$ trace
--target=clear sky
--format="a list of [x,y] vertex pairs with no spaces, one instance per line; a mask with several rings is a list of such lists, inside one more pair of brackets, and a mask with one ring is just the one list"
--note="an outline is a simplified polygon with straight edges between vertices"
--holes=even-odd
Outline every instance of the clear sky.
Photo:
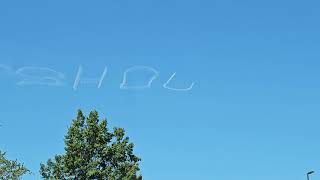
[[[68,126],[80,107],[87,113],[94,109],[98,110],[103,118],[108,118],[110,126],[124,127],[132,142],[136,143],[136,152],[142,159],[141,168],[145,180],[215,180],[304,180],[306,172],[310,170],[319,171],[312,179],[320,178],[319,140],[320,116],[320,68],[319,1],[272,0],[266,1],[247,0],[241,1],[219,0],[147,0],[61,1],[30,0],[26,1],[0,1],[0,125],[0,149],[6,151],[9,158],[17,158],[30,168],[35,174],[24,178],[29,180],[39,179],[39,163],[44,162],[55,154],[62,153],[64,148],[63,139]],[[119,88],[127,74],[125,85],[130,87],[146,85],[146,89]],[[186,91],[176,91],[171,88],[188,88],[193,81],[194,86]],[[176,71],[176,75],[164,88],[163,86]],[[108,67],[105,76],[101,79],[104,67]],[[78,78],[79,84],[74,90],[73,86]],[[77,77],[81,64],[83,72]],[[48,77],[44,81],[38,77]],[[98,79],[102,80],[98,89]]]

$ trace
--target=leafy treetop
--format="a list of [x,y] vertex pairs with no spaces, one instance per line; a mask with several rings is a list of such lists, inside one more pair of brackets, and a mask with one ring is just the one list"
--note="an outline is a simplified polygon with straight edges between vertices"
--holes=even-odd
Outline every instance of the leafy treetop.
[[100,121],[97,110],[90,112],[89,116],[85,117],[82,111],[79,109],[76,119],[74,119],[65,137],[65,153],[61,155],[56,155],[53,159],[49,159],[46,164],[41,164],[40,171],[42,178],[49,180],[53,179],[66,180],[72,179],[87,180],[93,179],[100,180],[142,180],[142,176],[138,175],[140,158],[133,154],[134,144],[129,142],[129,138],[125,136],[125,132],[123,128],[114,128],[112,132],[108,131],[106,118]]

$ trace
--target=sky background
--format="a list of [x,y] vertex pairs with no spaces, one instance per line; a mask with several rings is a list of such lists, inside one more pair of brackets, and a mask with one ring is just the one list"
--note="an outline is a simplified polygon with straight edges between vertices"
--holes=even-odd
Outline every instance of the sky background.
[[[320,179],[319,109],[320,105],[320,55],[319,50],[320,44],[320,5],[319,1],[271,0],[267,1],[195,0],[137,0],[55,1],[0,1],[0,8],[0,112],[0,149],[6,151],[9,158],[18,159],[31,169],[34,174],[23,178],[29,180],[39,179],[39,164],[64,151],[63,138],[79,107],[87,113],[94,109],[99,110],[101,118],[107,118],[111,127],[117,126],[125,128],[127,134],[136,146],[135,151],[142,159],[141,172],[145,180],[195,180],[258,180],[306,180],[305,173],[310,170],[319,171],[311,179]],[[144,66],[155,69],[159,74],[148,89],[119,89],[126,70],[134,66]],[[84,70],[81,78],[100,78],[105,66],[109,69],[99,89],[96,82],[89,84],[80,83],[77,90],[72,89],[80,64]],[[60,85],[20,84],[43,76],[56,77],[56,71],[63,75]],[[140,69],[127,78],[128,85],[142,85],[152,76],[149,71]],[[174,91],[162,87],[175,71],[176,75],[169,87],[185,88],[195,81],[194,87],[188,91]]]

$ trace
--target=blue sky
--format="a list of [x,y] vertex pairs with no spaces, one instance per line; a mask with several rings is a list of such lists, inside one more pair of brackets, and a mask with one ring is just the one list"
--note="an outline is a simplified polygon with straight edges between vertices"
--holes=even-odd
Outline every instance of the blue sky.
[[[319,117],[320,95],[319,70],[320,14],[318,1],[253,1],[207,0],[117,1],[113,0],[97,1],[40,1],[0,1],[0,85],[1,89],[0,122],[0,147],[11,158],[17,158],[28,166],[35,174],[23,179],[39,179],[39,163],[63,151],[63,139],[68,126],[80,107],[86,112],[95,109],[108,119],[110,125],[124,127],[128,135],[136,145],[136,153],[142,158],[141,169],[145,180],[179,179],[224,180],[278,180],[282,179],[299,180],[305,179],[305,173],[310,170],[320,171]],[[147,66],[128,76],[127,85],[143,85],[154,75],[147,70],[152,68],[160,74],[147,89],[120,89],[124,74],[130,67]],[[73,87],[80,64],[83,70],[82,78],[100,78],[106,65],[108,70],[101,87],[97,88],[97,82],[89,84],[80,83],[75,91]],[[58,85],[37,84],[40,76],[57,77],[57,72],[63,75]],[[188,91],[175,91],[162,87],[175,71],[176,75],[170,83],[170,87],[185,88],[195,81],[194,87]],[[33,84],[20,84],[32,80]],[[316,173],[313,178],[320,178]]]

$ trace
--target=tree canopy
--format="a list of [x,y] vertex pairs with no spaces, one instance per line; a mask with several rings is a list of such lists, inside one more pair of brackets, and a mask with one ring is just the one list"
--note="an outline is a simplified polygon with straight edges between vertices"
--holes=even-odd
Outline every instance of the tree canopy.
[[8,179],[12,180],[16,180],[21,179],[22,176],[27,173],[31,173],[30,172],[24,165],[20,163],[16,160],[10,160],[6,159],[5,154],[5,152],[1,152],[0,150],[0,180],[8,180]]
[[97,111],[90,112],[89,116],[85,117],[82,111],[79,109],[76,119],[73,120],[71,125],[68,129],[67,135],[65,137],[65,153],[60,155],[55,155],[54,159],[49,159],[46,163],[40,165],[40,173],[43,179],[54,179],[65,180],[69,179],[86,180],[90,179],[103,180],[140,180],[143,178],[139,174],[139,164],[140,158],[133,154],[134,144],[129,142],[129,138],[125,136],[125,132],[123,128],[114,128],[112,132],[109,132],[106,119],[100,120]]

